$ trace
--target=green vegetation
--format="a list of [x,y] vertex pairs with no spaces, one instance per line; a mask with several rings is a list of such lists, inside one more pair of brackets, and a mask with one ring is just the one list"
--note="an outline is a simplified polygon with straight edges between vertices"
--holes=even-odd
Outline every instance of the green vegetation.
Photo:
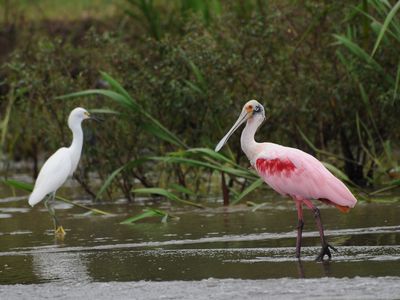
[[[400,64],[398,52],[400,39],[399,2],[370,0],[341,2],[335,1],[240,1],[196,0],[166,1],[146,0],[108,1],[84,1],[82,6],[63,5],[53,6],[44,1],[3,2],[0,44],[0,149],[3,162],[24,160],[32,163],[32,176],[36,175],[44,159],[62,144],[67,145],[71,138],[65,121],[71,109],[77,105],[104,113],[102,124],[84,124],[86,139],[82,161],[75,177],[85,190],[97,200],[114,199],[122,195],[133,202],[136,194],[145,192],[164,196],[171,200],[201,207],[202,196],[223,194],[224,203],[237,203],[262,183],[252,171],[240,148],[239,138],[232,138],[223,156],[211,150],[237,117],[243,104],[250,99],[258,99],[269,111],[269,118],[257,135],[258,139],[300,148],[317,156],[338,176],[356,188],[370,187],[377,192],[399,187],[399,166],[400,111],[399,98]],[[93,185],[93,175],[101,181],[101,186]],[[80,14],[79,9],[91,12],[86,16]],[[62,6],[69,16],[59,13]],[[43,11],[43,17],[37,15],[36,11]]]
[[179,218],[180,217],[173,216],[164,211],[156,209],[151,208],[147,208],[142,211],[144,212],[140,214],[129,218],[119,223],[122,224],[131,224],[143,219],[147,218],[156,217],[161,217],[161,221],[162,223],[166,223],[169,219],[174,219],[178,220]]
[[[105,211],[93,208],[80,204],[74,202],[65,198],[58,196],[54,197],[60,201],[70,204],[89,211],[90,213],[104,215],[111,215],[111,213],[105,212]],[[29,192],[32,192],[33,188],[32,184],[22,182],[10,179],[3,181],[3,183],[11,187]]]

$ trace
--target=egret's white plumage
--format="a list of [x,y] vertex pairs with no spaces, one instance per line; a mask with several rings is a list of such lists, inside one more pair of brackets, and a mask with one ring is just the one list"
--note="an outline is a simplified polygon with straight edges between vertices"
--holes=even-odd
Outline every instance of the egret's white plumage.
[[45,163],[40,171],[36,181],[34,189],[29,197],[29,203],[32,207],[38,203],[47,195],[51,193],[56,191],[67,179],[71,173],[71,161],[70,154],[68,148],[64,147],[57,150]]
[[33,206],[43,200],[47,196],[45,195],[54,194],[59,189],[69,176],[72,176],[78,165],[80,159],[83,143],[83,133],[81,125],[83,120],[90,118],[90,114],[83,108],[78,107],[71,111],[68,120],[68,125],[73,134],[73,139],[70,147],[63,147],[57,150],[44,164],[36,180],[34,188],[29,198],[29,204]]

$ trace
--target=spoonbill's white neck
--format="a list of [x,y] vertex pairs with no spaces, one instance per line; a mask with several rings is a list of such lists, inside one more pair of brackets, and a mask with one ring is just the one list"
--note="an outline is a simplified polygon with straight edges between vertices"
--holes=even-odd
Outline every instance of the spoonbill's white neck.
[[258,120],[258,118],[250,118],[246,123],[246,125],[242,132],[241,137],[241,147],[245,154],[252,164],[254,163],[253,160],[254,157],[257,153],[257,145],[260,144],[256,142],[254,138],[256,132],[262,122],[262,120]]

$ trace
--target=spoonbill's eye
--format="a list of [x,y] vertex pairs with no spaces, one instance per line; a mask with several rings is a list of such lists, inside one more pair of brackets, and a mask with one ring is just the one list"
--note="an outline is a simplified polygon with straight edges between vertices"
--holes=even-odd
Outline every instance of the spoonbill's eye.
[[261,107],[260,106],[257,106],[254,108],[254,112],[260,112],[261,111]]

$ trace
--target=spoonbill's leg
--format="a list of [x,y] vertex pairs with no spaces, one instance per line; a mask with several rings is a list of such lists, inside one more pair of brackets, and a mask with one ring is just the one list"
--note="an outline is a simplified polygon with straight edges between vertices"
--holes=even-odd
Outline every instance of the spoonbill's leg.
[[64,236],[65,234],[65,232],[57,217],[56,216],[53,204],[55,197],[55,192],[52,192],[45,201],[44,204],[47,209],[53,220],[55,230],[55,234],[58,236]]
[[294,199],[296,204],[298,219],[297,233],[296,248],[296,257],[299,258],[300,258],[301,249],[302,235],[302,231],[304,226],[303,215],[303,211],[302,207],[303,203],[301,200]]
[[319,232],[321,241],[322,248],[319,255],[317,256],[316,260],[318,261],[322,261],[325,255],[327,255],[330,261],[332,255],[331,254],[330,249],[337,251],[337,249],[327,243],[324,233],[323,227],[320,215],[320,212],[318,208],[314,206],[310,200],[303,200],[304,204],[310,209],[314,212],[314,215]]

